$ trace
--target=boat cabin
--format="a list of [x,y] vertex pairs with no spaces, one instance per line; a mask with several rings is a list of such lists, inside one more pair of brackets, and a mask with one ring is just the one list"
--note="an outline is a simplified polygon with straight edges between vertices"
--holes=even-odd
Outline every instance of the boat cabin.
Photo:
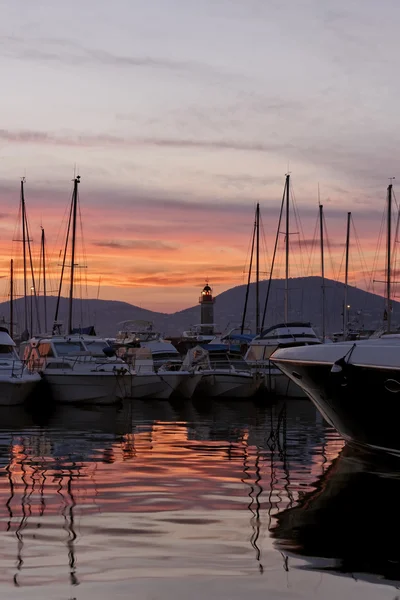
[[251,341],[245,359],[249,362],[259,362],[264,360],[268,360],[272,353],[278,348],[301,346],[317,344],[322,343],[309,322],[291,322],[286,324],[282,323],[271,327],[263,331]]
[[75,360],[79,358],[90,361],[102,359],[108,360],[112,353],[112,349],[106,341],[97,337],[78,335],[73,334],[69,336],[53,336],[46,338],[33,338],[27,342],[22,343],[20,349],[20,354],[23,359],[31,369],[40,370],[51,365],[51,368],[65,368],[68,363],[68,359]]

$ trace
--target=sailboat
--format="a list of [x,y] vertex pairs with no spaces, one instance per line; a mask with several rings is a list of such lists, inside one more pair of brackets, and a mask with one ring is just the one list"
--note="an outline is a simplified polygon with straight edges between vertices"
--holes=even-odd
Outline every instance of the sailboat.
[[[270,360],[270,356],[277,348],[321,344],[320,340],[309,322],[289,322],[289,246],[290,224],[290,173],[286,177],[276,238],[263,316],[261,323],[261,331],[253,339],[245,356],[245,360],[255,372],[262,372],[265,376],[265,386],[266,390],[279,396],[294,397],[304,397],[304,392],[276,366]],[[265,329],[264,325],[270,290],[282,219],[285,209],[285,281],[284,304],[284,322],[277,324]]]
[[[75,332],[73,325],[74,279],[76,263],[76,240],[79,175],[74,181],[59,289],[52,335],[37,336],[22,345],[23,356],[29,368],[41,374],[48,383],[56,401],[64,403],[81,403],[104,404],[114,403],[129,395],[132,374],[127,364],[118,357],[105,339]],[[61,324],[58,319],[63,279],[69,245],[70,232],[71,232],[70,275],[67,334],[61,334]]]

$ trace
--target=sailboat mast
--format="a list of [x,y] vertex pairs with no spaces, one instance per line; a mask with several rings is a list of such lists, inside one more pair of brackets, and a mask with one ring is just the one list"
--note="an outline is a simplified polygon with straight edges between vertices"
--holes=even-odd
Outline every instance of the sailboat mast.
[[251,277],[253,262],[254,249],[256,233],[257,222],[255,217],[253,230],[251,250],[250,261],[249,265],[248,278],[246,290],[245,300],[243,312],[242,317],[241,330],[241,334],[243,334],[245,325],[245,321],[246,317],[248,300],[251,280]]
[[24,289],[24,321],[25,331],[29,330],[28,329],[28,308],[27,285],[27,266],[26,243],[26,220],[25,207],[24,188],[25,178],[21,178],[21,208],[22,230],[23,257],[23,283]]
[[77,212],[78,190],[78,185],[80,181],[80,176],[77,176],[74,180],[73,200],[72,221],[72,231],[71,254],[71,274],[70,281],[69,304],[68,329],[68,333],[72,334],[72,325],[73,303],[74,282],[75,262],[76,240],[76,230]]
[[10,264],[10,336],[13,340],[14,318],[14,276],[13,263],[13,259],[11,259]]
[[288,321],[288,302],[289,280],[289,220],[290,216],[289,212],[290,204],[290,174],[286,174],[286,227],[285,250],[286,259],[285,268],[285,286],[284,309],[284,319],[287,324]]
[[260,314],[259,291],[259,269],[260,247],[259,233],[260,225],[260,208],[259,203],[257,203],[256,212],[256,334],[260,333],[259,332],[260,326]]
[[349,260],[350,236],[351,212],[348,212],[347,217],[347,228],[346,239],[345,262],[345,280],[344,297],[343,320],[343,339],[345,339],[347,334],[348,320],[348,282]]
[[47,300],[46,277],[46,270],[45,247],[45,234],[44,229],[45,228],[41,227],[41,254],[43,270],[43,290],[44,312],[44,331],[47,332]]
[[391,225],[392,203],[392,184],[389,184],[387,191],[388,191],[388,197],[387,232],[387,331],[390,332],[391,328]]
[[321,261],[321,265],[322,295],[322,338],[324,342],[325,340],[325,293],[324,256],[324,234],[323,211],[323,205],[320,204],[319,207],[320,234],[320,241]]

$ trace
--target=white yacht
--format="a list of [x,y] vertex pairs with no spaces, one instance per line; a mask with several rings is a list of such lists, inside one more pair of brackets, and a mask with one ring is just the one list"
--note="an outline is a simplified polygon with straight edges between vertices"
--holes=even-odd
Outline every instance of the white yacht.
[[288,322],[275,325],[263,331],[252,340],[245,356],[245,360],[250,366],[254,372],[260,372],[264,374],[265,378],[265,386],[268,391],[279,396],[294,397],[305,397],[303,390],[290,379],[276,366],[270,361],[270,357],[273,352],[279,348],[295,347],[321,344],[322,342],[317,336],[310,323],[296,322]]
[[230,355],[225,344],[219,346],[215,345],[210,351],[198,346],[189,350],[183,362],[183,368],[190,372],[202,374],[202,378],[196,390],[196,395],[211,397],[246,398],[253,396],[256,394],[263,382],[263,375],[259,373],[252,373],[249,367],[240,355]]
[[39,374],[30,371],[19,357],[16,351],[16,346],[5,327],[0,327],[0,406],[7,406],[21,404],[27,399],[41,379]]
[[216,324],[197,324],[192,326],[187,330],[182,333],[182,341],[195,343],[198,344],[205,344],[216,338],[214,333],[211,334],[207,332],[212,328],[216,328]]
[[182,371],[175,371],[161,368],[156,372],[152,355],[151,349],[147,347],[129,347],[126,352],[124,348],[124,356],[128,362],[133,374],[131,381],[130,397],[135,398],[169,399],[172,394],[177,391],[178,387],[189,377],[189,373]]
[[132,375],[127,364],[117,357],[105,340],[96,336],[90,336],[77,334],[32,338],[21,346],[24,359],[31,370],[41,374],[49,384],[56,401],[63,403],[81,403],[104,404],[114,403],[128,396],[130,391]]
[[[153,323],[146,321],[126,321],[121,323],[122,329],[118,332],[114,345],[119,356],[129,364],[132,364],[136,374],[139,375],[139,379],[133,383],[134,397],[160,397],[165,398],[175,393],[186,398],[191,398],[201,378],[200,374],[189,373],[182,368],[182,357],[171,341],[164,339],[160,333],[153,330]],[[149,352],[137,353],[137,348],[145,349]],[[167,383],[166,387],[161,384]]]

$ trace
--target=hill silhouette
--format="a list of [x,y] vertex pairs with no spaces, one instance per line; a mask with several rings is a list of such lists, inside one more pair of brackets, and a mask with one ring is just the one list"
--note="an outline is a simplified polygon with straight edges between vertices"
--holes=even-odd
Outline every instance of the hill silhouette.
[[[200,308],[198,304],[184,310],[170,314],[151,311],[125,302],[93,299],[83,300],[74,301],[74,327],[85,326],[94,324],[98,333],[105,336],[114,336],[118,330],[118,323],[127,319],[152,321],[157,329],[167,334],[177,335],[192,325],[200,323]],[[289,287],[289,320],[301,320],[310,321],[320,331],[322,321],[321,278],[317,277],[290,278]],[[365,328],[377,328],[383,325],[384,299],[380,296],[349,285],[348,293],[349,317]],[[246,289],[244,284],[227,290],[216,297],[214,321],[221,332],[228,327],[238,325],[241,321]],[[343,317],[344,283],[325,279],[326,291],[326,331],[330,333],[341,330]],[[269,303],[264,327],[284,321],[284,280],[278,279],[272,281]],[[255,326],[255,283],[250,288],[246,323],[254,332]],[[15,319],[18,332],[24,330],[24,300],[20,298],[15,301]],[[56,297],[49,297],[47,301],[48,329],[51,329],[55,312]],[[60,307],[60,320],[66,324],[67,318],[68,302],[66,298],[61,298]],[[0,306],[0,315],[7,324],[9,317],[9,302],[2,302]],[[268,281],[261,281],[260,286],[260,305],[262,311],[267,290]],[[39,298],[39,314],[42,332],[44,329],[43,298]],[[393,301],[393,324],[400,315],[400,303]],[[34,308],[33,313],[33,331],[37,333],[36,312]],[[30,314],[27,321],[30,330]],[[31,298],[27,304],[30,311]]]

